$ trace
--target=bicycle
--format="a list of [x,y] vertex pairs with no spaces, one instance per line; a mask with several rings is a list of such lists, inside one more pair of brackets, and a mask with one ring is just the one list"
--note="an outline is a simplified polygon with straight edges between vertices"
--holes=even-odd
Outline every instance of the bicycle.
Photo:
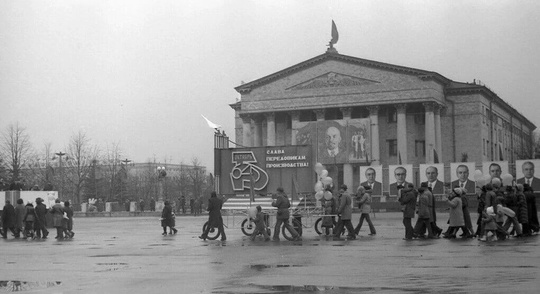
[[[218,238],[221,234],[221,233],[216,227],[212,227],[209,231],[207,237],[206,235],[206,239],[210,240],[214,240]],[[209,221],[207,221],[203,226],[202,231],[205,232],[209,225]],[[225,224],[224,227],[226,227]]]
[[[243,233],[247,236],[252,236],[255,229],[255,224],[252,218],[248,217],[242,221],[241,225],[241,229]],[[291,225],[297,232],[301,237],[303,231],[301,222],[300,222],[293,217],[288,220]],[[291,233],[287,230],[284,225],[282,228],[282,233],[285,239],[291,241],[295,240]],[[265,213],[266,215],[267,232],[271,237],[270,220],[270,213]]]

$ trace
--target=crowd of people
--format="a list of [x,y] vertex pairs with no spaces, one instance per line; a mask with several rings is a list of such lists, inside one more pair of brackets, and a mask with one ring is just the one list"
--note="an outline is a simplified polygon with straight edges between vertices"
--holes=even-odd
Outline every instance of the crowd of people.
[[3,239],[7,239],[10,231],[13,238],[25,238],[32,240],[37,238],[42,239],[47,239],[49,232],[47,229],[47,214],[51,214],[52,220],[52,226],[56,228],[57,232],[56,239],[61,240],[65,238],[73,238],[74,234],[73,229],[73,211],[68,200],[62,204],[59,199],[55,199],[55,203],[49,210],[45,205],[42,198],[37,198],[35,207],[30,201],[25,205],[23,199],[18,199],[15,206],[12,205],[10,200],[6,200],[3,209],[1,220],[2,224],[0,233]]

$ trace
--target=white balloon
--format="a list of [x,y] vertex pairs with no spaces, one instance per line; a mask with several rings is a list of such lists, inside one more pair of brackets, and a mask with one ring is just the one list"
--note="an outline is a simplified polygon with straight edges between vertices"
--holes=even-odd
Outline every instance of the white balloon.
[[316,163],[315,168],[316,173],[319,175],[321,174],[322,170],[324,170],[324,166],[320,163]]
[[474,181],[478,181],[481,178],[483,174],[481,170],[476,170],[474,173],[473,178],[476,180]]
[[328,177],[326,177],[322,179],[322,183],[326,186],[331,185],[333,182],[332,178]]
[[502,182],[504,186],[511,186],[513,183],[513,176],[510,174],[505,174],[501,176]]
[[315,191],[316,192],[323,191],[323,183],[320,181],[318,181],[315,185],[314,189]]
[[329,191],[325,191],[324,194],[324,198],[327,200],[329,200],[333,198],[333,196],[331,192]]
[[491,184],[492,182],[493,186],[499,188],[497,187],[501,187],[501,180],[498,178],[495,178],[491,179]]
[[324,179],[324,178],[328,177],[328,171],[326,170],[322,170],[320,177]]
[[315,192],[315,196],[316,200],[321,200],[324,194],[324,192],[322,191],[318,191],[316,194]]
[[256,219],[257,212],[257,208],[255,207],[252,207],[248,208],[248,215],[249,217],[254,219],[255,217]]

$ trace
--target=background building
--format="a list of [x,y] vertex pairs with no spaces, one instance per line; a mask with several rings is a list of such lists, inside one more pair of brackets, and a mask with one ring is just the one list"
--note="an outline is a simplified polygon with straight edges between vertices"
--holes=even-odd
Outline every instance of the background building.
[[453,81],[435,72],[394,65],[340,54],[334,49],[329,49],[326,53],[235,88],[241,95],[241,99],[230,106],[235,110],[235,130],[236,142],[247,147],[295,145],[312,145],[314,161],[324,163],[330,175],[339,182],[357,187],[360,166],[433,163],[501,161],[514,161],[518,159],[533,157],[532,133],[536,126],[486,86],[478,82],[466,83]]

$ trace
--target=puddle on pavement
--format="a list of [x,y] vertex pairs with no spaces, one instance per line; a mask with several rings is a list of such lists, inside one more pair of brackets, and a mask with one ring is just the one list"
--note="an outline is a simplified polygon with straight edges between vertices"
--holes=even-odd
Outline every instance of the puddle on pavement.
[[[392,292],[398,290],[404,290],[402,289],[398,289],[382,287],[349,287],[335,286],[313,285],[302,285],[298,286],[292,285],[260,285],[250,284],[243,286],[234,286],[229,290],[225,288],[214,289],[213,293],[220,293],[224,294],[235,293],[270,293],[275,294],[284,293],[309,293],[322,292],[330,294],[337,293],[344,294],[366,292]],[[406,292],[417,293],[423,293],[423,289],[413,289]]]
[[43,289],[59,286],[63,283],[59,281],[41,282],[16,281],[0,281],[0,292],[12,292],[27,291]]
[[110,254],[108,255],[93,255],[88,257],[117,257],[121,255],[117,254]]
[[160,244],[150,244],[147,246],[169,246],[169,244],[165,244],[164,243]]
[[270,265],[264,264],[252,264],[254,265],[249,265],[250,268],[255,269],[260,271],[264,269],[273,268],[280,268],[299,267],[303,267],[303,265],[285,264]]

